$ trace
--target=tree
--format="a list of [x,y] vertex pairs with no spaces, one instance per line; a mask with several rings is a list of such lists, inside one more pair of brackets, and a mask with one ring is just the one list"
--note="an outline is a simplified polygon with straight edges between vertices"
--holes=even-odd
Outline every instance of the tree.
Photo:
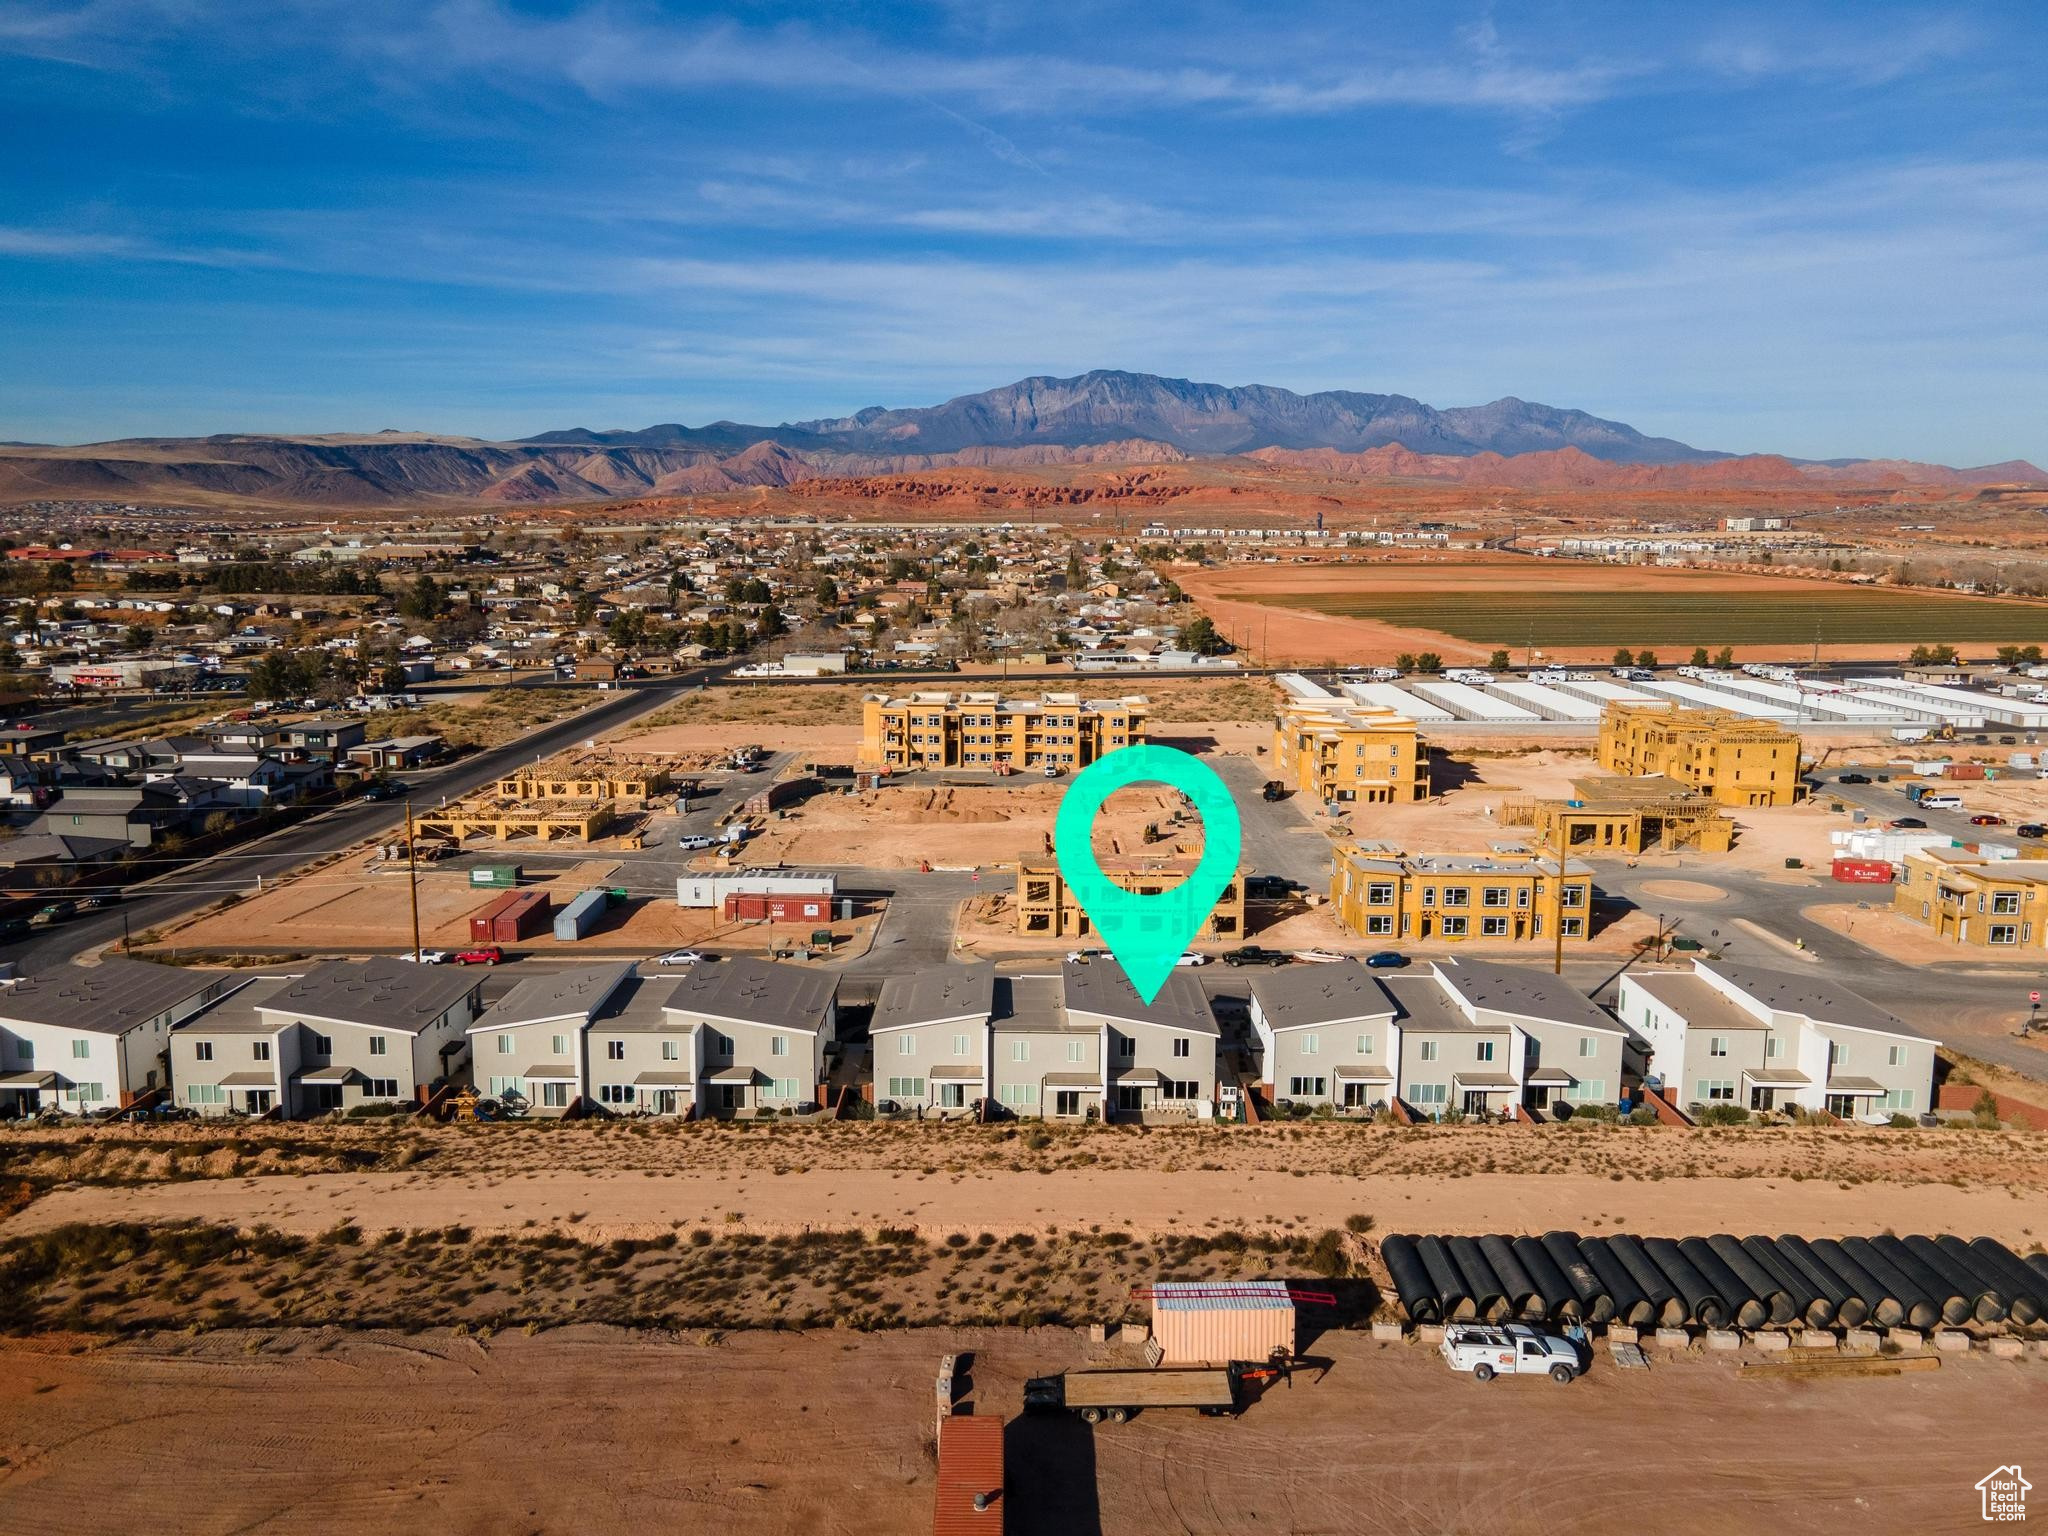
[[821,608],[836,608],[840,603],[839,589],[834,579],[828,575],[819,575],[813,589],[814,599]]
[[779,637],[787,633],[787,625],[779,608],[771,602],[763,608],[756,636],[763,639]]
[[1438,653],[1430,652],[1423,652],[1416,657],[1416,666],[1419,671],[1430,674],[1441,672],[1444,664],[1442,658]]
[[1415,671],[1417,659],[1414,653],[1404,653],[1396,654],[1395,665],[1397,669],[1403,672]]
[[1085,585],[1086,569],[1080,553],[1079,545],[1070,547],[1065,574],[1068,590],[1078,590]]
[[124,632],[124,647],[131,650],[148,650],[155,642],[156,632],[148,626],[139,624],[130,624]]
[[446,600],[441,590],[430,574],[422,571],[399,600],[398,610],[403,617],[422,622],[430,622],[440,617],[446,605]]
[[1659,665],[1658,659],[1654,652],[1645,649],[1638,652],[1636,658],[1636,665],[1643,668],[1652,669]]
[[1627,667],[1633,665],[1635,661],[1634,653],[1625,647],[1615,649],[1612,659],[1612,664],[1617,667]]
[[1508,670],[1511,666],[1510,654],[1505,648],[1492,650],[1488,663],[1488,670],[1499,672]]
[[1184,648],[1197,654],[1206,656],[1220,654],[1231,649],[1228,641],[1217,631],[1213,622],[1206,614],[1200,614],[1189,621],[1182,629],[1181,641]]
[[1714,664],[1719,668],[1725,669],[1734,666],[1733,648],[1725,645],[1717,652]]
[[1691,653],[1690,664],[1695,667],[1705,667],[1709,665],[1709,651],[1703,646],[1696,646]]

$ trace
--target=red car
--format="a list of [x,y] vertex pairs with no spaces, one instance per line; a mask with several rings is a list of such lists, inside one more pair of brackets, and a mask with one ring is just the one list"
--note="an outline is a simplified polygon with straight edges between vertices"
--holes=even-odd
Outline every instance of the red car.
[[501,947],[493,945],[476,947],[457,951],[451,958],[455,965],[466,965],[475,964],[494,965],[505,959]]
[[1991,813],[1983,813],[1970,817],[1971,824],[1977,826],[2000,826],[2005,824],[2005,818],[1999,815]]

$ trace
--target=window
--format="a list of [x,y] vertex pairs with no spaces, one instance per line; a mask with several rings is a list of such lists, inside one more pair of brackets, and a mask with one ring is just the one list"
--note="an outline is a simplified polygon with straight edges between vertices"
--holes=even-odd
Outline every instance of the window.
[[566,1108],[568,1104],[570,1084],[563,1082],[548,1082],[540,1084],[542,1107],[553,1108]]
[[1607,1096],[1604,1080],[1582,1080],[1569,1086],[1566,1091],[1567,1099],[1579,1102],[1600,1102],[1605,1100]]
[[1565,917],[1562,922],[1562,932],[1565,937],[1574,937],[1581,936],[1584,931],[1584,919],[1575,917]]
[[1305,1033],[1301,1038],[1300,1050],[1302,1055],[1315,1055],[1320,1053],[1320,1037],[1318,1032]]
[[916,1052],[916,1037],[912,1034],[906,1033],[898,1036],[898,1056],[914,1056]]
[[[1567,908],[1581,907],[1585,905],[1586,887],[1581,884],[1572,884],[1562,887],[1562,905]],[[1573,930],[1566,928],[1567,934]]]
[[1419,1059],[1426,1062],[1433,1062],[1438,1060],[1438,1054],[1439,1042],[1431,1040],[1420,1041],[1420,1052]]
[[952,1054],[957,1057],[967,1055],[969,1050],[968,1036],[964,1034],[955,1034],[952,1038]]
[[[213,1043],[209,1041],[197,1041],[194,1045],[194,1056],[196,1062],[210,1062],[214,1060]],[[74,1055],[81,1054],[74,1047]]]
[[329,1056],[333,1055],[333,1047],[332,1038],[321,1034],[312,1034],[310,1038],[309,1053],[314,1055]]
[[1466,907],[1470,905],[1471,890],[1466,887],[1445,887],[1442,892],[1442,905],[1446,907]]
[[1888,1065],[1895,1067],[1905,1065],[1907,1060],[1907,1048],[1895,1045],[1889,1047],[1887,1055]]
[[1780,1054],[1780,1039],[1774,1035],[1767,1035],[1765,1043],[1765,1059],[1776,1059]]
[[272,1046],[270,1041],[255,1041],[252,1046],[252,1059],[258,1062],[269,1062],[272,1058]]
[[219,1084],[190,1083],[186,1085],[186,1101],[190,1104],[221,1104],[226,1102],[227,1090]]
[[1447,1085],[1442,1083],[1410,1083],[1408,1092],[1405,1096],[1411,1104],[1420,1107],[1444,1104],[1447,1099]]
[[1421,905],[1425,908],[1433,908],[1436,904],[1436,887],[1423,887]]
[[600,1102],[610,1105],[622,1105],[634,1103],[634,1086],[627,1084],[608,1084],[600,1085],[599,1094]]
[[661,1059],[668,1061],[674,1061],[679,1060],[679,1053],[680,1042],[672,1039],[664,1039],[661,1043]]
[[372,1099],[396,1099],[399,1095],[399,1080],[386,1078],[372,1078],[367,1080],[364,1097]]
[[715,1056],[730,1058],[734,1052],[734,1046],[732,1038],[716,1030],[707,1030],[708,1050]]
[[1321,1076],[1294,1076],[1290,1078],[1290,1098],[1313,1098],[1326,1096],[1326,1078]]
[[1469,919],[1464,916],[1444,916],[1441,921],[1442,932],[1447,937],[1459,937],[1467,935]]
[[1596,1039],[1589,1035],[1582,1035],[1578,1041],[1578,1056],[1583,1059],[1590,1059],[1597,1055],[1598,1043]]
[[1163,1099],[1191,1101],[1201,1098],[1201,1086],[1198,1081],[1167,1079],[1162,1086],[1161,1095]]
[[1487,907],[1503,908],[1509,905],[1509,889],[1504,887],[1485,887],[1482,893],[1482,904]]
[[1880,1106],[1884,1111],[1893,1112],[1912,1113],[1914,1109],[1914,1092],[1905,1088],[1886,1091],[1880,1102]]
[[1720,1036],[1710,1036],[1709,1041],[1709,1057],[1722,1058],[1728,1056],[1728,1046],[1726,1037]]
[[568,1055],[568,1039],[566,1035],[556,1034],[550,1037],[551,1054],[556,1057],[562,1057]]
[[794,1077],[772,1078],[763,1091],[769,1097],[793,1101],[804,1097],[800,1079]]
[[1086,1042],[1080,1039],[1071,1039],[1066,1042],[1066,1059],[1072,1063],[1080,1063],[1086,1061]]
[[97,1082],[82,1082],[77,1085],[75,1096],[80,1102],[98,1102],[104,1098],[103,1085]]
[[1185,1037],[1176,1037],[1172,1043],[1172,1055],[1176,1058],[1188,1058],[1191,1054],[1191,1041]]
[[1364,1056],[1369,1056],[1373,1054],[1375,1043],[1374,1035],[1362,1034],[1356,1037],[1356,1048],[1359,1055]]
[[1394,921],[1391,915],[1368,916],[1367,923],[1367,934],[1372,935],[1391,935],[1394,930]]
[[1367,904],[1372,905],[1390,905],[1394,899],[1394,885],[1390,882],[1372,882],[1367,885]]
[[2017,943],[2018,939],[2017,925],[2007,923],[2003,924],[1994,923],[1989,926],[1988,943],[1995,945],[2012,945]]
[[80,1038],[74,1038],[71,1042],[71,1054],[74,1059],[89,1059],[91,1055],[91,1044],[88,1039]]
[[373,1056],[382,1056],[388,1053],[388,1039],[381,1035],[373,1035],[369,1038],[368,1049],[369,1054]]
[[1732,1102],[1735,1095],[1735,1083],[1731,1080],[1716,1080],[1700,1079],[1696,1085],[1696,1099],[1705,1103]]
[[516,1076],[492,1076],[488,1078],[489,1092],[490,1097],[521,1099],[525,1098],[525,1085],[523,1079]]
[[619,1061],[625,1059],[625,1042],[621,1040],[606,1041],[606,1055],[608,1060]]
[[1509,918],[1496,916],[1482,918],[1482,935],[1492,937],[1505,937],[1509,931]]
[[1117,1049],[1116,1053],[1119,1061],[1126,1062],[1135,1060],[1135,1040],[1127,1036],[1119,1036],[1116,1041]]
[[2016,893],[1994,893],[1991,900],[1991,912],[1995,915],[2017,915],[2020,909],[2020,896]]
[[496,1038],[496,1053],[502,1055],[514,1053],[516,1043],[514,1037],[508,1032],[499,1032]]
[[920,1099],[924,1097],[926,1080],[922,1077],[908,1076],[895,1076],[888,1079],[888,1096],[897,1099]]
[[1064,1117],[1078,1116],[1081,1112],[1081,1096],[1079,1090],[1057,1090],[1055,1098],[1055,1114]]
[[1029,1107],[1038,1104],[1039,1085],[1035,1083],[1023,1082],[1001,1084],[999,1095],[1000,1101],[1006,1105],[1014,1107]]
[[789,1055],[789,1038],[785,1035],[778,1034],[770,1037],[770,1052],[771,1056],[783,1057]]
[[1495,1058],[1495,1041],[1480,1041],[1475,1044],[1475,1060],[1484,1063],[1491,1063]]

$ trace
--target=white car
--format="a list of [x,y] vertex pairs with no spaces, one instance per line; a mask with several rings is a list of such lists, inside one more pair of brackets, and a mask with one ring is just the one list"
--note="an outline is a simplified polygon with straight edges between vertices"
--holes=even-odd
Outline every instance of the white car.
[[1194,951],[1185,951],[1175,962],[1176,966],[1200,966],[1209,963],[1211,959],[1209,955]]
[[1461,1323],[1447,1326],[1439,1351],[1453,1370],[1484,1383],[1501,1374],[1546,1374],[1560,1384],[1568,1384],[1581,1373],[1579,1350],[1567,1340],[1548,1335],[1526,1324],[1492,1325]]
[[714,838],[699,834],[683,834],[676,838],[675,845],[678,850],[700,850],[714,847]]
[[713,957],[705,952],[689,949],[684,949],[666,953],[655,958],[648,963],[658,966],[684,966],[709,962]]
[[416,956],[409,952],[400,956],[401,960],[429,965],[438,965],[448,963],[450,956],[448,951],[439,949],[422,949]]
[[1088,948],[1069,951],[1066,956],[1066,961],[1073,963],[1087,964],[1104,957],[1107,951],[1097,948]]
[[1293,952],[1295,960],[1310,963],[1340,963],[1352,957],[1337,952],[1321,949],[1307,949]]

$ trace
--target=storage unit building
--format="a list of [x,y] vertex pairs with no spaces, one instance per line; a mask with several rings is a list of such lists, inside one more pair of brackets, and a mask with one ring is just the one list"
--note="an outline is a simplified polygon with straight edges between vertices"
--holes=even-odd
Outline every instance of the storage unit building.
[[1225,1365],[1233,1361],[1265,1361],[1278,1352],[1293,1355],[1296,1343],[1296,1307],[1284,1282],[1266,1280],[1234,1282],[1162,1282],[1152,1285],[1152,1332],[1162,1351],[1161,1365]]
[[1391,709],[1422,725],[1448,723],[1458,718],[1453,712],[1416,695],[1392,683],[1348,683],[1341,686],[1345,695],[1357,703],[1376,708]]
[[1414,694],[1449,710],[1462,719],[1477,722],[1507,724],[1532,724],[1543,717],[1502,697],[1460,682],[1429,680],[1416,682],[1413,687]]
[[1611,703],[1642,704],[1656,702],[1653,696],[1636,689],[1602,679],[1592,678],[1571,678],[1547,683],[1543,685],[1570,696],[1584,699],[1602,706]]
[[1672,700],[1685,705],[1731,712],[1748,718],[1788,724],[1799,717],[1795,710],[1683,681],[1642,681],[1640,688],[1658,698]]
[[1546,719],[1585,724],[1598,724],[1604,706],[1546,685],[1503,678],[1491,684],[1491,691],[1512,703]]

